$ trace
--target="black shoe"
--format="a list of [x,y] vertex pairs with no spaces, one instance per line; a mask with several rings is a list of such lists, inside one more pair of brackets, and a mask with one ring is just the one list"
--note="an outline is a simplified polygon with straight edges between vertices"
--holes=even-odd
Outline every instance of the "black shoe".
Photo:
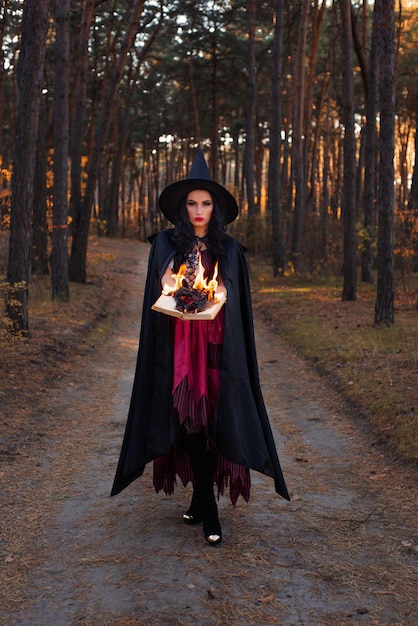
[[191,525],[200,523],[203,521],[202,517],[198,515],[194,515],[187,511],[182,517],[184,523]]
[[214,533],[216,534],[211,534],[205,537],[206,540],[209,545],[214,546],[222,542],[222,536],[223,535],[219,534]]

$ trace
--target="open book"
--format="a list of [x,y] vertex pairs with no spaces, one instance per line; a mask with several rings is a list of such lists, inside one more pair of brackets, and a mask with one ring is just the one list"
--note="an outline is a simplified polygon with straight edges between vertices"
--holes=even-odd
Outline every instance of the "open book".
[[151,308],[156,311],[185,320],[213,320],[217,315],[226,301],[226,295],[223,291],[218,294],[216,294],[212,304],[206,309],[200,312],[194,313],[185,313],[176,309],[176,303],[174,298],[169,295],[161,295],[153,305]]

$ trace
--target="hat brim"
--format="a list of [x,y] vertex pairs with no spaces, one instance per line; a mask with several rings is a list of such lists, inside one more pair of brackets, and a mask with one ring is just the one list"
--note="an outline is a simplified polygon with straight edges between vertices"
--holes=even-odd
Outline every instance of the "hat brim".
[[159,205],[162,212],[169,221],[175,225],[180,207],[180,200],[191,191],[199,189],[206,190],[213,194],[218,201],[220,210],[225,219],[225,224],[231,223],[237,218],[239,211],[237,203],[232,194],[224,187],[213,181],[202,179],[185,179],[174,183],[165,188],[161,194],[159,200]]

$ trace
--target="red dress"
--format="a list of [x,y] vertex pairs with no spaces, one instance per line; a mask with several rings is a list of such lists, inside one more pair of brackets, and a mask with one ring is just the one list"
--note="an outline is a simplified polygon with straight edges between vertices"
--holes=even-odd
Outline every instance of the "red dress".
[[[219,397],[220,375],[224,329],[225,312],[222,308],[214,320],[189,321],[171,317],[174,350],[173,365],[173,409],[183,430],[187,433],[205,432],[210,447],[208,432],[210,423]],[[174,445],[168,454],[154,460],[154,486],[157,492],[163,489],[167,495],[173,493],[177,474],[180,478],[184,486],[189,482],[195,483],[187,452],[180,445]],[[222,494],[229,483],[231,501],[234,506],[240,494],[247,502],[250,494],[250,478],[249,469],[231,462],[216,453],[216,468],[214,474],[214,481],[218,488],[218,493]],[[212,277],[214,264],[209,251],[206,249],[201,252],[201,259],[207,276]],[[195,260],[191,259],[191,267]]]

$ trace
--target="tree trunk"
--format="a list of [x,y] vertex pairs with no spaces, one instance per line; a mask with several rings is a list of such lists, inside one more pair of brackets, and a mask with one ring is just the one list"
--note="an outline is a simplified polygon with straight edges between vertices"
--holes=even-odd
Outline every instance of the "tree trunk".
[[272,112],[270,130],[268,185],[268,207],[271,215],[272,227],[272,255],[273,275],[277,276],[280,270],[284,269],[283,228],[283,216],[282,197],[280,163],[282,115],[281,94],[282,62],[283,44],[283,0],[275,0],[275,13],[274,34],[272,54]]
[[53,199],[53,211],[51,271],[52,298],[68,301],[69,297],[68,252],[68,165],[69,143],[69,64],[70,42],[70,6],[71,0],[60,0],[56,5],[55,79],[54,87],[54,176]]
[[321,268],[325,275],[328,275],[329,243],[329,217],[330,195],[330,151],[331,147],[330,134],[331,117],[330,78],[333,66],[333,58],[332,51],[330,51],[326,68],[326,79],[324,76],[324,92],[326,104],[326,111],[324,135],[323,158],[323,170],[322,177],[323,183],[322,202],[320,212],[320,226],[319,243],[321,263]]
[[[409,202],[408,203],[408,210],[410,217],[414,222],[418,223],[418,132],[416,127],[415,132],[415,157],[413,169],[412,179]],[[418,233],[415,233],[412,243],[414,257],[413,262],[413,271],[418,271]],[[418,83],[416,87],[415,101],[416,105],[416,120],[418,120]]]
[[38,134],[36,150],[34,186],[34,197],[33,206],[32,229],[31,264],[31,273],[38,275],[46,275],[49,273],[48,260],[48,235],[47,212],[47,181],[46,177],[47,167],[47,151],[46,128],[47,107],[46,102],[41,101],[38,128]]
[[12,185],[12,202],[8,266],[7,271],[8,291],[6,295],[6,312],[9,319],[11,332],[27,335],[29,331],[28,300],[28,285],[30,269],[31,235],[34,175],[36,151],[36,145],[42,86],[46,38],[48,23],[48,0],[26,0],[23,8],[21,44],[17,72],[17,79],[19,91]]
[[363,196],[364,218],[364,234],[362,244],[362,267],[361,278],[363,282],[373,283],[373,271],[376,217],[376,104],[377,86],[376,63],[376,27],[373,19],[371,47],[369,58],[367,78],[366,101],[366,121],[364,187]]
[[201,136],[200,127],[199,109],[198,104],[196,92],[195,85],[193,70],[193,56],[190,54],[188,63],[189,69],[190,86],[192,101],[193,112],[194,128],[195,140],[199,145]]
[[119,215],[118,206],[119,192],[121,177],[123,173],[122,167],[127,144],[129,136],[129,118],[126,114],[126,122],[120,130],[116,153],[113,159],[110,180],[107,192],[107,197],[105,203],[107,206],[106,214],[107,226],[107,233],[109,237],[115,237],[118,233]]
[[294,73],[295,88],[293,114],[292,155],[292,167],[295,192],[291,247],[291,260],[297,272],[300,266],[301,246],[305,200],[304,150],[303,121],[305,90],[305,55],[308,19],[310,4],[310,0],[301,0],[301,12],[299,25],[297,49],[295,52]]
[[132,8],[126,32],[114,70],[105,101],[103,104],[95,138],[88,174],[85,193],[80,208],[79,214],[74,217],[74,228],[69,268],[71,281],[86,283],[86,263],[87,249],[91,212],[94,200],[94,195],[101,162],[102,151],[109,133],[110,123],[113,118],[113,114],[117,99],[117,91],[123,75],[127,56],[136,35],[138,22],[146,0],[136,0]]
[[81,22],[79,40],[74,64],[75,68],[75,104],[72,112],[70,157],[71,159],[71,176],[70,180],[71,188],[70,212],[74,221],[80,213],[81,209],[82,193],[81,189],[82,181],[82,162],[83,148],[87,142],[86,141],[87,129],[85,123],[85,117],[87,85],[87,78],[89,62],[88,45],[94,12],[94,0],[84,0],[83,12]]
[[[319,160],[321,140],[329,139],[329,133],[328,120],[326,120],[325,133],[321,122],[323,106],[328,108],[329,102],[329,94],[330,72],[332,50],[329,50],[319,96],[315,107],[317,111],[317,121],[315,130],[311,141],[310,156],[310,172],[309,176],[310,186],[310,195],[308,205],[313,212],[317,213],[319,209],[319,202],[317,195],[319,188]],[[309,158],[308,151],[305,149],[305,163],[304,167],[308,172],[309,164]],[[310,115],[309,120],[309,125],[313,123]]]
[[[317,140],[320,130],[320,118],[321,102],[323,94],[323,89],[317,106],[316,108],[318,112],[317,117],[316,131],[312,142],[311,137],[313,128],[312,121],[314,106],[314,87],[317,81],[316,69],[320,39],[321,25],[325,11],[326,1],[322,0],[321,8],[318,7],[318,0],[314,0],[311,7],[311,40],[308,61],[308,65],[304,105],[304,110],[303,119],[304,129],[303,133],[304,139],[304,163],[303,167],[304,177],[304,184],[306,191],[306,204],[309,208],[313,201],[315,190],[315,174],[317,167]],[[311,150],[311,171],[309,176],[309,153]],[[308,187],[308,180],[311,180],[310,193]],[[326,76],[323,81],[326,82]]]
[[394,0],[376,0],[375,4],[378,47],[380,90],[380,137],[379,152],[378,241],[378,253],[377,262],[378,266],[377,293],[375,307],[375,323],[394,323],[394,267],[393,234],[394,204],[394,131],[395,109],[395,59],[394,36]]
[[211,142],[210,164],[212,175],[214,180],[218,180],[218,110],[217,106],[218,100],[217,76],[218,70],[218,60],[217,43],[214,32],[212,43],[212,49],[211,58],[212,62],[211,69],[211,128],[210,126]]
[[356,150],[354,128],[354,101],[351,20],[351,5],[350,0],[341,0],[340,5],[341,14],[342,44],[342,77],[343,91],[342,89],[344,132],[344,161],[342,206],[344,235],[344,249],[343,272],[344,281],[342,299],[350,301],[355,300],[357,284],[356,277],[356,208],[355,204],[356,184]]
[[[4,65],[5,57],[3,45],[6,28],[8,23],[9,9],[9,0],[5,0],[2,2],[3,12],[0,18],[0,129],[3,130],[4,126],[5,93],[5,85],[7,78],[7,72]],[[2,168],[5,164],[4,153],[4,146],[2,146]]]
[[249,56],[247,86],[248,99],[247,106],[246,133],[246,138],[244,160],[244,174],[246,185],[246,192],[248,208],[247,241],[251,249],[254,246],[255,230],[255,218],[257,210],[254,194],[255,192],[255,177],[254,173],[255,151],[255,130],[256,108],[256,43],[255,39],[256,29],[256,0],[250,0],[248,12],[249,20],[248,45]]
[[[117,235],[118,218],[118,207],[119,189],[121,160],[124,154],[120,152],[121,147],[120,142],[124,131],[119,128],[119,113],[120,101],[118,101],[118,106],[114,112],[114,116],[112,132],[112,139],[108,143],[106,154],[103,160],[104,162],[101,168],[97,186],[97,231],[99,236],[105,236],[113,237]],[[122,125],[128,124],[129,117],[125,114],[121,113]]]
[[257,116],[256,119],[256,131],[254,173],[255,171],[255,190],[257,201],[257,213],[260,214],[263,191],[263,179],[264,167],[265,147],[263,141],[265,137],[264,129],[258,123]]

